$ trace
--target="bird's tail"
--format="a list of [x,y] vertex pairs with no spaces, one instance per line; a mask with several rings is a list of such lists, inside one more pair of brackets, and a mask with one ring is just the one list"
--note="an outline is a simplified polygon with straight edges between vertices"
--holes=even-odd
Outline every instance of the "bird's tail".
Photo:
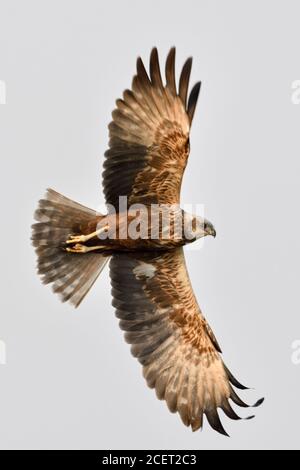
[[48,189],[44,198],[39,201],[39,206],[35,213],[34,217],[37,222],[32,227],[32,240],[36,250],[37,256],[37,264],[38,272],[41,276],[44,284],[52,283],[53,291],[59,294],[62,301],[69,301],[76,307],[79,305],[94,283],[101,272],[108,259],[108,257],[101,253],[91,253],[79,254],[66,252],[63,246],[65,241],[73,234],[79,233],[79,228],[97,216],[97,212],[61,195],[52,189]]

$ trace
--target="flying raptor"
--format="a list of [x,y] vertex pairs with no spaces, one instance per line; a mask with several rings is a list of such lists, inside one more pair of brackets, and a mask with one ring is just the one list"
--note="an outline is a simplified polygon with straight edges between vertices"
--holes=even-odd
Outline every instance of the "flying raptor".
[[[36,250],[39,274],[45,284],[51,283],[54,291],[64,301],[68,301],[77,307],[93,285],[109,259],[113,304],[127,343],[131,344],[131,352],[142,364],[144,376],[149,386],[155,389],[158,398],[165,400],[170,412],[178,412],[184,424],[194,431],[202,427],[204,414],[214,430],[226,435],[218,413],[219,408],[232,420],[240,419],[229,402],[242,407],[248,407],[238,396],[233,388],[246,389],[234,377],[223,362],[220,347],[197,302],[189,278],[185,263],[183,246],[205,236],[216,236],[214,226],[207,220],[187,213],[180,208],[180,194],[182,179],[189,155],[189,134],[200,89],[200,81],[188,93],[192,59],[187,59],[181,71],[178,88],[175,77],[175,48],[171,49],[166,59],[164,83],[161,74],[157,49],[151,51],[149,75],[141,59],[137,59],[137,72],[133,79],[131,88],[124,91],[122,99],[118,99],[109,126],[109,148],[105,154],[103,177],[104,193],[108,209],[107,214],[100,214],[48,188],[36,211],[32,239]],[[260,405],[263,400],[259,400],[254,406]]]

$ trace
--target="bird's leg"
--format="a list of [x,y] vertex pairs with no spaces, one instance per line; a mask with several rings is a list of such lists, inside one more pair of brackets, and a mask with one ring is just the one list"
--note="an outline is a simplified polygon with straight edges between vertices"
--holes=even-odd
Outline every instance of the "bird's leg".
[[108,230],[108,225],[105,225],[105,226],[87,235],[71,235],[67,241],[66,239],[66,243],[68,244],[73,243],[84,243],[89,240],[100,235],[102,233]]
[[73,246],[74,247],[69,247],[65,248],[67,252],[76,253],[86,253],[92,251],[102,249],[106,247],[98,245],[94,246],[86,246],[79,243],[78,243]]

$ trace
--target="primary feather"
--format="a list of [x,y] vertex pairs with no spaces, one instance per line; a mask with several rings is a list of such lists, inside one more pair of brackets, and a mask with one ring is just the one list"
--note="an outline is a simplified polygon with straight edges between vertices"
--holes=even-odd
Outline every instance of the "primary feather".
[[116,100],[117,107],[112,114],[113,120],[109,126],[110,135],[109,148],[105,155],[106,159],[104,165],[103,180],[104,192],[107,202],[117,210],[119,196],[127,196],[130,204],[136,203],[179,204],[181,183],[189,152],[189,134],[194,112],[200,89],[198,84],[193,88],[186,107],[192,60],[190,59],[184,64],[179,82],[179,93],[176,89],[175,68],[175,48],[171,49],[168,55],[165,68],[166,84],[162,81],[157,50],[155,47],[150,54],[150,78],[140,57],[137,61],[137,75],[133,78],[132,89],[124,92],[122,100]]

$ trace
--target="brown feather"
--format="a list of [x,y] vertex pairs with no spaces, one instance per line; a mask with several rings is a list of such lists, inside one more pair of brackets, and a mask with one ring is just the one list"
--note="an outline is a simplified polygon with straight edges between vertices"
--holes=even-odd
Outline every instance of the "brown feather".
[[239,418],[227,402],[229,398],[242,407],[247,406],[236,394],[230,384],[233,377],[224,364],[218,351],[216,340],[199,307],[192,290],[185,265],[182,248],[170,252],[126,253],[114,253],[111,259],[110,267],[113,301],[121,329],[125,331],[125,339],[132,345],[131,351],[143,366],[143,374],[149,387],[154,388],[159,399],[164,399],[171,412],[178,412],[184,424],[195,430],[202,427],[204,413],[211,427],[222,434],[227,435],[220,420],[217,409],[221,407],[227,416],[235,420]]
[[[186,109],[186,101],[191,64],[190,58],[186,63],[181,74],[178,95],[176,91],[175,68],[175,48],[170,49],[166,63],[166,86],[163,85],[159,64],[157,49],[153,48],[150,58],[150,74],[148,74],[141,59],[137,59],[137,74],[132,81],[132,90],[125,90],[122,100],[117,100],[117,109],[112,112],[113,121],[109,126],[110,138],[109,142],[110,148],[105,155],[106,159],[104,164],[103,183],[106,201],[117,209],[117,203],[119,196],[128,196],[130,204],[139,203],[147,204],[156,203],[178,203],[180,199],[181,182],[189,153],[189,143],[190,117],[194,113],[195,101],[195,90],[191,95],[189,102],[189,115]],[[132,146],[132,153],[136,153],[136,146],[142,148],[140,166],[132,162],[128,157]],[[114,154],[118,154],[117,159],[112,159]],[[121,182],[122,177],[128,181]],[[125,173],[125,166],[129,168]]]
[[166,75],[166,80],[167,86],[170,90],[173,96],[176,96],[177,92],[176,91],[175,70],[175,58],[176,50],[174,46],[170,51],[167,57],[166,63],[166,67],[165,71]]
[[201,86],[201,82],[197,82],[192,89],[189,97],[188,104],[187,112],[189,117],[190,123],[192,123],[193,118],[197,102]]
[[154,87],[159,89],[159,90],[163,91],[164,88],[160,71],[159,61],[157,49],[153,48],[151,52],[150,61],[150,76]]
[[100,253],[88,253],[84,256],[66,252],[63,247],[64,244],[71,234],[77,234],[81,232],[82,228],[98,217],[96,212],[63,196],[51,189],[48,189],[45,198],[39,201],[39,207],[35,213],[35,218],[37,222],[32,227],[32,238],[33,244],[36,248],[38,273],[41,277],[44,284],[52,284],[53,291],[60,295],[62,301],[69,301],[76,307],[80,304],[96,280],[109,258]]
[[183,103],[185,108],[186,108],[187,98],[188,91],[189,81],[192,65],[192,58],[188,58],[185,63],[182,69],[179,82],[179,95]]

